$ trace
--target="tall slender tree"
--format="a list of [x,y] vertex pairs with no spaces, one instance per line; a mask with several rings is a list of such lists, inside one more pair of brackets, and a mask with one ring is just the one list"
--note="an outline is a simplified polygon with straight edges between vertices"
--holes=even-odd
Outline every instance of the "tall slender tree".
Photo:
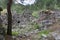
[[8,20],[8,24],[7,31],[7,35],[12,35],[12,17],[11,10],[12,0],[8,0],[7,7],[8,16],[7,14]]
[[6,40],[12,40],[12,36],[11,38],[12,34],[12,17],[11,10],[12,0],[8,0],[7,6],[7,10],[8,16],[7,14],[8,19],[8,23],[7,30],[7,35],[5,39]]

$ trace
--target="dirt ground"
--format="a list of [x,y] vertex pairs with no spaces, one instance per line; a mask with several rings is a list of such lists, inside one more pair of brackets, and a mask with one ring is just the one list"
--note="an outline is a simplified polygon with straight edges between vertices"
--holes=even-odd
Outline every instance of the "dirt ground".
[[53,24],[53,25],[48,28],[49,30],[53,31],[60,30],[60,21],[57,22]]

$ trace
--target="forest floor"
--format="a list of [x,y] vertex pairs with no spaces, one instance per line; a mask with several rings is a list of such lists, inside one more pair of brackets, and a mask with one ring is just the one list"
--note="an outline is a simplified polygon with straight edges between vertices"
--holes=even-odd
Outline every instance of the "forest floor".
[[49,30],[53,31],[60,30],[60,21],[58,21],[58,22],[53,24],[53,25],[48,28]]
[[[46,37],[48,37],[47,40],[55,40],[60,40],[59,37],[60,39],[60,20],[59,22],[60,19],[56,20],[58,22],[56,22],[50,26],[49,26],[47,30],[48,30],[52,31],[48,34],[49,36]],[[32,33],[31,35],[25,38],[21,38],[20,40],[45,40],[47,39],[43,39],[45,38],[43,36],[42,39],[40,37],[38,34],[39,33]],[[46,35],[42,35],[45,36],[47,36]],[[58,31],[58,32],[57,33],[57,31]],[[51,33],[52,34],[50,34],[50,33]]]
[[[17,13],[12,14],[13,17],[12,19],[13,19],[13,23],[12,23],[13,25],[12,25],[12,34],[13,34],[13,36],[14,37],[13,40],[46,40],[46,38],[47,38],[47,40],[54,40],[56,38],[60,40],[59,38],[60,36],[58,36],[58,35],[60,35],[60,34],[58,34],[58,32],[57,31],[59,31],[59,33],[60,33],[60,19],[57,19],[55,20],[53,18],[54,15],[56,18],[60,18],[60,11],[55,11],[56,14],[55,15],[53,14],[48,16],[49,18],[52,18],[48,20],[48,18],[46,20],[45,17],[47,16],[44,13],[41,12],[34,12],[33,16],[29,9],[29,11],[28,10],[26,12],[24,12],[24,14],[17,14]],[[7,27],[7,17],[6,14],[5,15],[2,15],[2,21],[3,21],[3,24],[5,24],[5,25],[3,25],[5,28]],[[44,29],[46,25],[50,25],[50,26],[47,26],[47,29],[45,30]],[[51,35],[54,36],[54,39],[53,38],[51,38]],[[55,23],[52,22],[57,21]],[[43,24],[40,23],[43,22]],[[57,35],[58,37],[55,36]],[[52,34],[50,35],[50,33]],[[48,39],[47,37],[49,37]],[[38,15],[35,15],[38,14]],[[38,16],[38,15],[40,15]],[[37,18],[37,17],[39,17]],[[40,19],[42,19],[40,20]],[[48,32],[48,31],[50,31]],[[48,34],[46,35],[46,34]],[[54,12],[54,11],[53,11]],[[41,13],[42,13],[42,14]],[[58,14],[58,15],[57,15]],[[43,21],[42,21],[43,20]],[[52,20],[52,21],[51,20]],[[6,27],[5,27],[6,26]],[[49,35],[49,36],[48,36]],[[42,38],[41,37],[42,37]],[[51,38],[51,39],[50,38]]]

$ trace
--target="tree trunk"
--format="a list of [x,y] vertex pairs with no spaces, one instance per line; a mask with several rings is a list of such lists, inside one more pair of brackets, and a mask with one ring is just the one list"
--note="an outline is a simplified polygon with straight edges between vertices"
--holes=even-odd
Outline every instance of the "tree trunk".
[[11,10],[12,0],[9,0],[7,5],[7,9],[8,15],[7,14],[8,18],[8,24],[7,31],[7,35],[10,35],[11,37],[12,33],[12,17]]
[[12,40],[12,17],[11,10],[12,0],[8,0],[7,7],[8,16],[7,14],[8,19],[8,23],[7,30],[7,34],[5,40]]
[[2,20],[1,15],[1,11],[3,11],[2,7],[0,7],[0,27],[2,27]]

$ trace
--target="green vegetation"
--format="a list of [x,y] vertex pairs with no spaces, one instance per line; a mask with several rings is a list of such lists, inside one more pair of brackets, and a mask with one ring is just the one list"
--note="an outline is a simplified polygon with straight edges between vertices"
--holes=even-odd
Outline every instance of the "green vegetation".
[[39,27],[40,26],[36,23],[35,22],[31,23],[34,28],[34,29],[38,29]]
[[17,36],[19,33],[18,32],[14,32],[13,30],[12,34],[13,36]]
[[36,18],[38,18],[39,17],[38,12],[39,11],[35,11],[31,14]]
[[43,30],[38,33],[41,37],[42,35],[43,34],[48,35],[50,31],[48,30]]
[[[39,10],[42,9],[49,9],[47,8],[52,9],[60,9],[60,0],[36,0],[38,1],[34,4],[30,6],[28,5],[29,6],[24,6],[20,4],[14,4],[14,1],[12,5],[12,10],[16,10],[18,14],[19,13],[24,12],[22,11],[26,8],[27,8],[33,11]],[[0,0],[0,6],[3,6],[1,7],[6,8],[7,4],[7,0],[1,0],[3,1]]]

